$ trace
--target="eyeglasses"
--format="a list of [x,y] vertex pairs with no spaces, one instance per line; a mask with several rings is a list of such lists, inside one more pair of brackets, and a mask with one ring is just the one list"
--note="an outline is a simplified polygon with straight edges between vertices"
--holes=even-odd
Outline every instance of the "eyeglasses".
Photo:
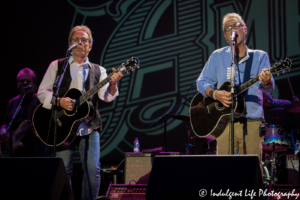
[[232,28],[236,29],[240,29],[239,28],[244,26],[240,23],[236,23],[236,24],[225,27],[225,31],[228,32],[232,30]]
[[82,38],[74,37],[71,39],[75,42],[79,42],[80,39],[83,44],[84,44],[90,41],[88,40],[90,39]]

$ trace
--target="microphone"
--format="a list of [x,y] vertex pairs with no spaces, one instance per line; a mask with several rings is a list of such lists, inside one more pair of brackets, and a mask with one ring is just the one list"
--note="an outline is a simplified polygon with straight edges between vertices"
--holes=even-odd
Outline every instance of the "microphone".
[[22,90],[27,90],[32,88],[32,85],[28,85],[27,87],[23,87]]
[[78,45],[75,41],[70,47],[69,45],[68,51],[72,51],[74,49],[78,47]]
[[234,30],[232,30],[231,33],[231,41],[234,41],[237,36],[238,38],[238,35],[236,31]]

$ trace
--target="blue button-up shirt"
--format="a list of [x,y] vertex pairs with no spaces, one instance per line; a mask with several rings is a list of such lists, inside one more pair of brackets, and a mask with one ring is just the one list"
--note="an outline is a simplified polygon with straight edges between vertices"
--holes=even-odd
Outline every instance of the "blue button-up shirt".
[[[228,46],[223,48],[215,50],[211,55],[197,80],[197,89],[203,96],[207,97],[205,94],[205,90],[210,87],[215,88],[219,88],[226,81],[230,81],[230,73],[232,53],[230,46]],[[262,92],[269,94],[274,90],[274,80],[272,76],[272,85],[267,88],[263,88],[261,82],[259,81],[253,85],[248,89],[248,95],[245,96],[246,106],[244,114],[245,118],[262,120],[264,119],[263,108],[263,96]],[[246,64],[246,62],[249,58],[249,52],[253,52],[253,60],[250,75],[250,79],[251,79],[260,74],[264,68],[269,69],[270,67],[270,63],[269,58],[266,52],[259,50],[254,50],[248,49],[247,54],[235,67],[236,81],[236,85],[241,85],[244,81],[244,75]]]

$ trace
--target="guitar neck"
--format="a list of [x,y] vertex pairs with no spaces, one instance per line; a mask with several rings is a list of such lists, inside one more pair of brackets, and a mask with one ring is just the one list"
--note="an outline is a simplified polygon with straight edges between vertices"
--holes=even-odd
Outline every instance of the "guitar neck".
[[[292,63],[290,59],[288,58],[287,58],[283,61],[281,61],[281,62],[274,65],[270,68],[267,71],[271,73],[271,74],[275,74],[279,75],[281,71],[282,72],[283,72],[291,68]],[[254,84],[259,81],[259,75],[257,76],[243,84],[238,88],[238,94],[234,95],[237,96],[246,90],[251,86]]]
[[86,92],[86,93],[81,96],[80,97],[80,105],[84,102],[86,101],[96,93],[105,85],[109,82],[111,81],[111,76],[112,76],[114,72],[110,74],[107,77],[97,84],[91,89]]
[[31,122],[30,124],[20,131],[14,135],[15,139],[17,140],[23,135],[29,131],[33,126],[33,125]]
[[97,92],[105,85],[109,82],[111,81],[111,77],[112,77],[114,73],[118,73],[119,72],[123,74],[125,73],[129,73],[129,71],[134,71],[132,70],[136,67],[139,68],[139,62],[138,58],[134,57],[133,57],[129,60],[128,60],[124,63],[122,63],[120,67],[110,74],[104,79],[100,82],[98,83],[91,89],[81,96],[80,97],[80,98],[75,101],[78,101],[79,99],[79,105],[81,105],[91,97]]
[[259,75],[257,76],[243,84],[238,88],[238,94],[234,95],[236,96],[240,95],[242,93],[257,82],[259,81]]

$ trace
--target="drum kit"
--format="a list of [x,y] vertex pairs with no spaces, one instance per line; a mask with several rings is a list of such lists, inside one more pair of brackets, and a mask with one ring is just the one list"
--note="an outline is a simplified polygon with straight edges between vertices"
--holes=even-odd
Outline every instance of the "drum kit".
[[[287,161],[286,157],[290,154],[298,154],[299,158],[299,136],[300,138],[299,131],[294,129],[293,123],[298,122],[299,124],[299,116],[294,115],[294,113],[300,113],[300,101],[296,98],[289,78],[285,72],[287,79],[293,98],[294,103],[286,105],[281,108],[270,109],[272,110],[283,111],[289,113],[290,119],[289,125],[283,128],[278,125],[270,124],[262,124],[262,129],[264,133],[263,154],[263,159],[262,163],[264,184],[267,186],[270,184],[281,183],[285,183],[285,181],[281,180],[282,174],[281,172],[285,170],[287,165]],[[275,112],[270,114],[282,119],[284,112]]]
[[[293,135],[293,130],[289,130],[281,127],[278,125],[263,123],[262,126],[262,130],[264,133],[263,153],[262,170],[264,183],[267,187],[271,184],[280,183],[278,180],[278,175],[283,165],[283,159],[284,161],[287,154],[296,154],[299,150],[299,141],[296,142],[296,139]],[[194,136],[193,132],[190,125],[190,115],[178,115],[169,113],[169,117],[186,122],[187,128],[188,144],[186,144],[186,150],[185,154],[189,155],[194,154],[203,155],[212,155],[216,154],[216,140],[211,140],[207,138],[200,137]],[[298,102],[285,107],[284,110],[290,113],[300,113],[300,103]],[[298,138],[300,135],[297,135]]]
[[[263,159],[262,163],[263,173],[263,180],[265,185],[268,186],[271,184],[279,183],[277,182],[280,181],[278,176],[285,166],[284,162],[286,157],[287,153],[293,151],[296,145],[293,144],[293,140],[292,136],[289,131],[285,130],[278,125],[271,125],[262,123],[262,128],[263,132],[265,132],[264,136],[263,151]],[[291,152],[294,153],[296,152]]]

